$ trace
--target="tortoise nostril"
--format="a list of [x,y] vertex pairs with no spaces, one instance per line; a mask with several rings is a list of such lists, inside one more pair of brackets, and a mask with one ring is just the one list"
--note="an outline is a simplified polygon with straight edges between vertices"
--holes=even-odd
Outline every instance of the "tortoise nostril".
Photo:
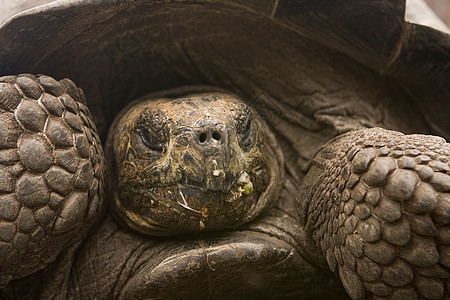
[[202,132],[199,136],[199,140],[201,144],[202,143],[206,142],[207,136],[207,134],[203,132],[203,134]]
[[202,145],[204,146],[209,145],[217,145],[220,141],[222,137],[221,133],[219,131],[215,130],[211,132],[210,130],[205,130],[207,131],[200,132],[198,135],[198,142]]
[[220,133],[216,131],[214,131],[212,135],[212,138],[217,141],[219,141],[221,137]]

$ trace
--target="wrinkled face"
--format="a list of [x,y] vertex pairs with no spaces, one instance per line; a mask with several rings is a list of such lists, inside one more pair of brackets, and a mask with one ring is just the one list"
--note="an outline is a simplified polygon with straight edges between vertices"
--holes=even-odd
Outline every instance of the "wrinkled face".
[[278,192],[281,179],[279,163],[274,150],[267,141],[265,125],[243,102],[228,94],[209,93],[194,95],[177,99],[145,99],[135,104],[121,115],[113,128],[112,141],[114,160],[114,209],[120,220],[133,229],[145,234],[156,235],[171,235],[236,227],[251,220],[269,206]]

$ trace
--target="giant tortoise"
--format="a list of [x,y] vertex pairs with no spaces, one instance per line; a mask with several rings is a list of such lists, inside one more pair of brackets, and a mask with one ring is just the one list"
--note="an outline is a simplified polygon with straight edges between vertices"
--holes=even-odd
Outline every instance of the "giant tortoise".
[[450,36],[434,29],[404,21],[405,1],[326,0],[198,1],[117,1],[63,0],[35,7],[16,15],[0,27],[0,294],[5,299],[176,299],[192,298],[379,299],[438,299],[450,296],[450,145],[443,140],[450,137]]

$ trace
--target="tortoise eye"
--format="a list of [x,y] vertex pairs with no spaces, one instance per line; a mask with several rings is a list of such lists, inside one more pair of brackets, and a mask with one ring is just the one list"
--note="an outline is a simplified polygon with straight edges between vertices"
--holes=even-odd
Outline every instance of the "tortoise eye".
[[251,120],[249,117],[246,121],[244,129],[241,134],[241,136],[243,141],[247,139],[248,139],[249,135],[250,135],[251,125]]
[[241,133],[240,132],[241,139],[241,143],[244,148],[247,148],[251,146],[252,144],[252,133],[251,135],[252,129],[252,118],[250,115],[246,120]]
[[164,143],[160,138],[157,133],[150,129],[144,129],[139,131],[140,136],[143,142],[149,149],[160,152],[163,151],[164,147]]

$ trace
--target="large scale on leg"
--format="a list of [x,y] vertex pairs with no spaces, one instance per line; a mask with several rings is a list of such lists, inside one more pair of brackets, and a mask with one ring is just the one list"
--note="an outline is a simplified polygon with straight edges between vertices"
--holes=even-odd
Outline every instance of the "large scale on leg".
[[372,294],[378,296],[391,296],[398,299],[411,299],[421,297],[432,299],[443,299],[448,280],[450,263],[448,251],[450,214],[450,180],[448,158],[450,146],[443,138],[421,135],[407,135],[378,128],[353,132],[339,137],[324,147],[314,160],[311,168],[303,182],[302,190],[307,203],[300,204],[300,213],[305,215],[306,227],[320,246],[331,269],[338,273],[346,289],[352,298],[359,299]]

